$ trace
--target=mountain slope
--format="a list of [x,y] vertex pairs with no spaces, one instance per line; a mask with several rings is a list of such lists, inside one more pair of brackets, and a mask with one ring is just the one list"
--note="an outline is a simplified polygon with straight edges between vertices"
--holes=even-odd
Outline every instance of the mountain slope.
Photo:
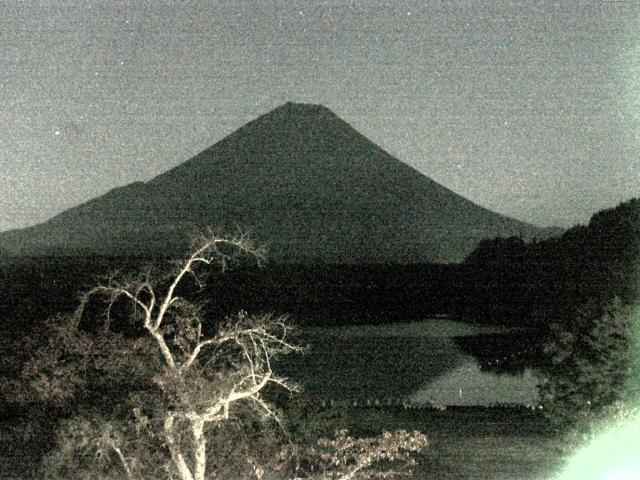
[[262,242],[267,242],[270,259],[279,262],[319,262],[323,263],[460,261],[483,238],[514,235],[546,237],[549,232],[480,207],[454,193],[401,162],[369,141],[324,106],[287,103],[256,119],[181,165],[145,183],[138,182],[118,189],[64,212],[45,223],[31,228],[0,234],[0,246],[15,254],[40,254],[63,253],[119,255],[173,253],[184,247],[188,232],[209,225],[228,231],[240,228]]

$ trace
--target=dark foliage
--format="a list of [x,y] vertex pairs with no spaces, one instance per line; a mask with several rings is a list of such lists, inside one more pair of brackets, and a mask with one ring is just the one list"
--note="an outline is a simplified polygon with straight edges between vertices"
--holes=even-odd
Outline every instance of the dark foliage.
[[634,308],[624,304],[617,297],[604,305],[591,303],[578,308],[573,322],[551,324],[543,349],[548,361],[540,370],[548,379],[541,389],[542,403],[546,418],[558,428],[573,426],[588,425],[601,416],[614,404],[632,399],[637,388],[636,357],[640,354],[636,328],[638,324]]
[[615,208],[599,212],[593,216],[588,226],[576,226],[557,238],[529,243],[516,238],[485,241],[466,260],[465,265],[475,272],[472,294],[474,309],[467,311],[468,317],[512,324],[537,326],[541,328],[537,347],[543,355],[538,367],[548,380],[542,390],[544,410],[548,419],[560,428],[589,423],[637,388],[637,368],[632,367],[638,346],[634,305],[639,301],[640,223],[640,199],[633,199]]
[[533,326],[544,326],[551,322],[571,322],[579,308],[588,303],[603,305],[618,295],[624,304],[638,300],[640,245],[640,199],[633,199],[614,208],[595,213],[588,226],[575,226],[557,238],[526,243],[518,238],[500,238],[484,241],[464,262],[470,282],[464,307],[469,320]]
[[474,357],[480,365],[480,369],[500,374],[521,374],[528,369],[545,365],[543,350],[544,332],[540,330],[524,330],[498,334],[485,334],[456,337],[454,340],[457,346],[464,352]]

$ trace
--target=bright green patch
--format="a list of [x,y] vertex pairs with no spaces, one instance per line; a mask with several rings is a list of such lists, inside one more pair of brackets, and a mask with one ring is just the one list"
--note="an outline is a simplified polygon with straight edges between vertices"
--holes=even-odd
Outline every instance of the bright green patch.
[[640,480],[640,414],[637,407],[628,410],[630,405],[639,405],[640,395],[640,309],[636,306],[631,313],[632,317],[630,343],[631,355],[629,360],[630,374],[625,386],[625,396],[627,400],[627,407],[621,410],[611,425],[600,432],[595,432],[593,440],[573,458],[557,480]]
[[582,450],[573,458],[557,480],[635,480],[640,479],[640,459],[638,443],[640,439],[640,414],[628,421],[611,427],[595,438],[587,447]]

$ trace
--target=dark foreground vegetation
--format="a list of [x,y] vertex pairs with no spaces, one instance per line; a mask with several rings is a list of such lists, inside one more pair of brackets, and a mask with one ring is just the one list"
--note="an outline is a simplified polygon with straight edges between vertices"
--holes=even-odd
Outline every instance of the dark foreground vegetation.
[[[340,410],[320,409],[314,411],[316,426],[328,432],[329,428],[341,425],[347,427],[355,436],[368,437],[378,435],[384,430],[419,430],[428,434],[429,447],[417,456],[412,479],[461,480],[465,479],[492,480],[548,480],[559,470],[567,458],[565,439],[548,430],[540,413],[520,408],[449,408],[445,410],[426,409],[412,410],[395,407],[378,408],[353,408]],[[34,467],[37,460],[55,446],[53,433],[60,421],[60,412],[48,412],[35,409],[24,412],[13,412],[10,417],[2,419],[4,441],[0,443],[0,477],[4,480],[23,480]]]
[[[260,270],[243,261],[223,274],[211,273],[204,288],[192,282],[182,293],[185,297],[207,300],[204,317],[210,322],[244,310],[254,313],[288,314],[300,325],[325,325],[366,324],[422,319],[433,314],[448,314],[474,322],[530,327],[510,337],[481,336],[456,340],[462,350],[475,356],[483,367],[504,374],[534,368],[548,380],[542,389],[542,409],[527,415],[492,409],[480,411],[450,409],[444,412],[368,409],[343,411],[321,410],[315,405],[298,405],[273,397],[293,426],[298,422],[300,439],[311,440],[304,428],[326,431],[348,425],[357,435],[371,434],[377,425],[418,430],[429,435],[430,447],[418,456],[419,478],[513,478],[540,478],[541,466],[557,465],[562,459],[561,436],[572,429],[582,429],[621,405],[637,403],[639,395],[637,316],[640,250],[640,200],[633,200],[594,215],[588,226],[573,227],[558,238],[527,243],[518,238],[486,240],[461,265],[268,265]],[[22,478],[56,447],[56,437],[62,430],[60,420],[72,418],[79,409],[100,405],[111,408],[105,398],[117,403],[118,391],[95,390],[84,396],[81,404],[43,408],[38,402],[15,402],[15,396],[24,380],[24,369],[35,351],[47,341],[43,321],[56,313],[69,314],[77,307],[81,293],[95,286],[97,277],[118,270],[125,276],[164,259],[136,258],[36,257],[1,259],[0,317],[2,446],[0,478]],[[127,321],[128,309],[116,304],[109,330],[117,334],[135,334]],[[230,442],[249,434],[240,430],[230,433]],[[100,304],[87,305],[89,315],[99,312]],[[499,365],[491,362],[496,355],[507,360]],[[500,468],[499,453],[510,452]],[[471,424],[469,414],[482,421]]]

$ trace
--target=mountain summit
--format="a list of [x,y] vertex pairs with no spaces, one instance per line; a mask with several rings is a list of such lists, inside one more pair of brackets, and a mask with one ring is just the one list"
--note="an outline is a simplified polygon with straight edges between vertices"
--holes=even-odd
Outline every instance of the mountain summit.
[[170,255],[185,247],[185,237],[192,231],[209,225],[226,232],[241,230],[267,245],[270,260],[278,262],[350,263],[460,261],[484,238],[517,235],[527,238],[548,236],[547,230],[497,214],[468,201],[398,160],[371,142],[328,109],[319,105],[287,103],[252,121],[184,163],[146,182],[139,182],[119,188],[60,214],[43,224],[0,234],[0,248],[19,255],[45,254]]

